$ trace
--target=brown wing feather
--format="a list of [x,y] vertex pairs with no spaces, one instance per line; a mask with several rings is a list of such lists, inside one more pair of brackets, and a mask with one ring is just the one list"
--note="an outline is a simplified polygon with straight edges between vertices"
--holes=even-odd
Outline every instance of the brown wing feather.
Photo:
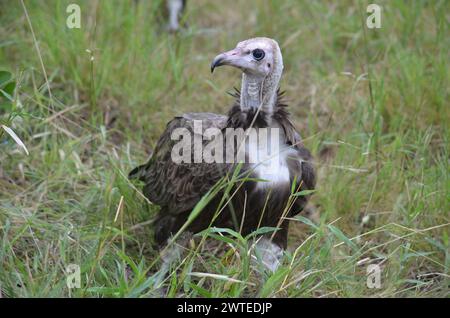
[[[198,120],[202,121],[202,130],[209,128],[213,128],[224,129],[228,117],[211,113],[187,113],[182,116],[176,117],[168,123],[166,129],[160,138],[153,154],[148,163],[132,171],[130,175],[137,177],[146,183],[143,190],[145,196],[155,203],[163,207],[172,214],[178,214],[192,209],[204,194],[221,178],[226,174],[227,168],[227,164],[185,163],[175,164],[171,157],[171,153],[173,146],[178,142],[171,139],[172,132],[177,128],[187,128],[193,137],[194,131],[194,120]],[[193,157],[193,147],[191,147],[192,151],[192,159]]]

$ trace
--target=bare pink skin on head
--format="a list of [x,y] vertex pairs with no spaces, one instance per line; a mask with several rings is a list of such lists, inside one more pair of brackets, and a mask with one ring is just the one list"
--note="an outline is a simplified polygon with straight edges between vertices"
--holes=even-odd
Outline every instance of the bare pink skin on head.
[[215,57],[211,65],[212,73],[216,67],[225,65],[234,67],[240,69],[243,73],[242,77],[241,98],[241,106],[243,110],[250,108],[259,108],[269,114],[273,113],[276,93],[283,70],[283,62],[280,48],[277,42],[272,39],[263,37],[259,37],[239,42],[235,48],[220,54]]

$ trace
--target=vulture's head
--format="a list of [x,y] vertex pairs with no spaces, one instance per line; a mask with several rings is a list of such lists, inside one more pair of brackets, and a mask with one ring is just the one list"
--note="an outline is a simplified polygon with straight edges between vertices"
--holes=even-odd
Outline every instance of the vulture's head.
[[232,66],[238,68],[247,75],[264,78],[270,75],[276,75],[281,76],[283,65],[281,51],[277,42],[271,38],[259,37],[239,42],[235,48],[229,51],[222,53],[215,57],[211,64],[211,73],[217,67],[225,65]]

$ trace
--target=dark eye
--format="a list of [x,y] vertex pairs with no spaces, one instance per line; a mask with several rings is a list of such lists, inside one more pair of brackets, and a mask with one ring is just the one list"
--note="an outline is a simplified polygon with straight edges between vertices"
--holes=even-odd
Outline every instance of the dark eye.
[[255,60],[259,61],[263,59],[265,56],[265,52],[261,49],[256,49],[254,50],[253,50],[252,54]]

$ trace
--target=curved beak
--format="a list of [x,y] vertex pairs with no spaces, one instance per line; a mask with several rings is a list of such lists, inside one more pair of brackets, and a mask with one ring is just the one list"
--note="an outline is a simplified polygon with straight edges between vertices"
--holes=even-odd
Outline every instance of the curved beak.
[[211,64],[211,73],[213,73],[215,68],[220,66],[227,65],[236,67],[241,68],[243,68],[240,50],[236,49],[234,49],[220,54],[216,56],[213,60]]

